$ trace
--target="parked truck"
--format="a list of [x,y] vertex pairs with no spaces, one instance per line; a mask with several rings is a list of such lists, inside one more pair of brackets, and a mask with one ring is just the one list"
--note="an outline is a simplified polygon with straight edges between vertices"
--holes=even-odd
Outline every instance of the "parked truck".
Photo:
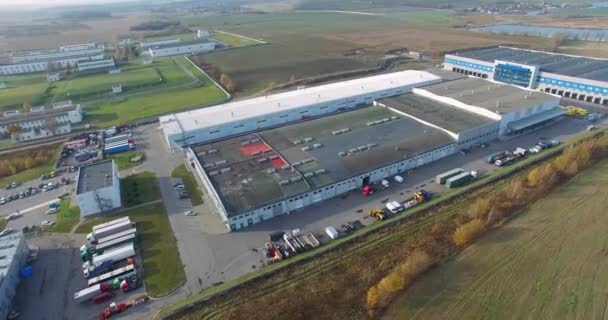
[[295,252],[300,252],[304,250],[304,247],[300,245],[300,243],[295,239],[291,233],[288,232],[284,234],[283,237],[288,247],[292,249],[294,253]]
[[125,142],[117,145],[107,146],[104,149],[104,153],[107,154],[113,154],[122,152],[130,150],[135,148],[135,145],[131,143]]
[[446,186],[449,188],[453,188],[461,186],[467,183],[472,180],[473,180],[473,174],[472,176],[470,172],[464,172],[447,180],[446,181]]
[[81,303],[91,300],[94,297],[102,293],[110,291],[109,290],[109,286],[105,284],[99,284],[92,286],[79,291],[75,293],[73,297],[76,302]]
[[118,223],[102,228],[96,230],[92,230],[92,232],[87,235],[87,242],[92,243],[98,243],[102,239],[117,233],[122,232],[126,230],[132,229],[134,227],[134,223],[130,221],[125,221]]
[[114,262],[112,261],[106,261],[104,262],[88,264],[86,268],[83,268],[83,274],[86,279],[93,277],[99,276],[100,275],[111,270]]
[[119,281],[121,281],[126,278],[136,276],[136,269],[134,264],[130,264],[123,267],[110,271],[88,280],[88,285],[91,286],[95,285],[99,283],[105,283],[112,280],[116,278],[120,278]]
[[446,181],[448,179],[462,173],[464,171],[460,168],[456,168],[440,174],[436,176],[435,181],[438,184],[443,185]]
[[108,145],[112,143],[129,141],[129,135],[127,134],[120,134],[122,135],[117,135],[112,137],[106,138],[104,141],[105,145]]
[[93,231],[95,231],[99,229],[105,228],[115,224],[124,222],[125,221],[130,221],[130,217],[126,216],[121,218],[112,220],[107,222],[95,225],[92,228]]
[[502,159],[506,157],[510,154],[508,151],[502,151],[500,152],[494,153],[489,155],[487,158],[488,163],[493,164],[491,163],[495,163],[495,161]]
[[131,243],[134,244],[136,239],[136,233],[130,233],[130,234],[120,237],[114,239],[110,241],[104,242],[100,244],[85,244],[80,248],[81,252],[81,258],[83,262],[91,260],[94,255],[98,255],[102,254],[107,251],[122,246],[122,245]]
[[108,262],[112,264],[131,257],[135,256],[135,250],[134,245],[132,243],[107,251],[103,254],[99,255],[93,257],[91,261],[87,261],[83,263],[83,271],[85,278],[89,278],[100,274],[102,273],[97,270],[97,266],[102,266]]
[[403,205],[405,209],[408,209],[416,206],[430,199],[432,196],[431,194],[423,189],[419,191],[415,192],[413,196],[405,201]]

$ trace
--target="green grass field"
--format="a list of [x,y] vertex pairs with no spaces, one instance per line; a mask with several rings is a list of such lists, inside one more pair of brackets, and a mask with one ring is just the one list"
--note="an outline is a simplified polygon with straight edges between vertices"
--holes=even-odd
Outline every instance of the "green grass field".
[[193,206],[199,205],[203,203],[202,194],[199,188],[194,176],[187,168],[185,164],[181,164],[181,165],[175,168],[172,173],[172,177],[177,177],[182,178],[184,185],[185,189],[191,197],[191,201]]
[[93,225],[106,222],[124,216],[128,216],[136,222],[139,235],[139,247],[142,255],[144,274],[144,280],[147,292],[151,297],[157,297],[165,295],[171,292],[185,282],[185,275],[176,244],[164,206],[160,203],[127,210],[119,213],[91,219],[81,224],[76,231],[78,233],[86,233],[90,232]]
[[153,64],[143,65],[139,59],[131,64],[121,68],[122,72],[118,74],[110,74],[106,72],[91,74],[82,74],[76,73],[59,81],[51,83],[47,82],[45,74],[36,74],[21,76],[8,77],[6,81],[8,88],[0,91],[0,109],[13,109],[20,106],[26,101],[35,106],[42,104],[65,100],[71,100],[75,102],[80,102],[90,100],[108,98],[112,85],[122,84],[124,94],[135,93],[144,90],[159,89],[187,84],[192,82],[191,77],[187,74],[170,58],[159,58]]
[[215,32],[211,37],[211,39],[213,39],[223,43],[232,47],[240,47],[254,45],[259,44],[259,42],[236,36],[230,34]]
[[124,207],[130,207],[147,203],[161,198],[160,191],[159,191],[156,178],[154,172],[140,172],[142,173],[133,174],[121,179],[121,194]]
[[55,225],[49,229],[49,231],[56,232],[65,233],[69,233],[75,225],[79,222],[80,218],[80,208],[76,206],[77,207],[70,207],[70,201],[67,199],[63,199],[60,204],[60,208],[55,218]]
[[[124,153],[112,156],[109,157],[114,160],[119,170],[122,170],[130,168],[137,166],[141,164],[145,161],[145,153],[140,151],[134,151],[132,152]],[[129,161],[132,159],[137,156],[141,156],[141,160],[136,162]]]
[[498,230],[492,232],[449,262],[431,271],[421,278],[396,301],[385,315],[384,319],[585,319],[602,318],[608,306],[605,284],[601,279],[608,277],[607,258],[605,244],[608,239],[604,226],[608,221],[605,208],[608,204],[608,190],[604,187],[608,181],[608,161],[604,161],[587,170],[533,205],[525,212]]

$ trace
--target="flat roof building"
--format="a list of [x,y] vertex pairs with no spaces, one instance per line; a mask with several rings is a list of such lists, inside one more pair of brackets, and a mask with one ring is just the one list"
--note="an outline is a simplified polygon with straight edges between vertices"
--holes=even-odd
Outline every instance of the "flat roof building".
[[151,57],[159,57],[177,55],[182,55],[196,53],[206,52],[214,50],[216,47],[216,43],[205,38],[190,40],[187,41],[171,42],[154,45],[149,47],[148,52]]
[[441,78],[430,73],[422,71],[407,70],[403,71],[338,82],[259,97],[160,117],[161,126],[167,142],[171,147],[184,146],[209,141],[256,130],[275,126],[348,109],[372,104],[375,99],[408,92],[413,88],[434,83],[441,82]]
[[29,249],[21,232],[13,232],[13,233],[0,237],[0,319],[6,319],[9,314],[13,309],[13,302],[20,279],[20,270],[25,266],[29,252]]
[[563,97],[594,103],[608,104],[608,59],[596,58],[545,52],[509,47],[500,46],[489,48],[468,50],[445,55],[444,68],[452,71],[514,85],[559,95]]
[[89,216],[122,207],[121,199],[120,182],[119,172],[114,160],[110,159],[101,161],[80,167],[79,170],[76,185],[76,198],[77,202],[80,207],[82,216]]

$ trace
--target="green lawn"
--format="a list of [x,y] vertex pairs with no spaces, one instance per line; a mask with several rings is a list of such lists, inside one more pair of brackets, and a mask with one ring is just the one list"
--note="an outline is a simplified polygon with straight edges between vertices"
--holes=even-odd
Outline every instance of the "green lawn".
[[38,167],[26,170],[11,176],[1,179],[0,180],[0,187],[3,187],[10,183],[14,182],[23,183],[31,180],[38,179],[41,175],[50,173],[54,168],[54,164],[49,164],[47,165]]
[[[135,151],[133,152],[125,153],[109,157],[114,160],[119,170],[122,170],[130,168],[137,166],[141,164],[145,161],[145,152]],[[136,162],[129,161],[133,158],[137,156],[141,156],[141,160]]]
[[7,223],[7,222],[6,218],[2,217],[0,217],[0,231],[5,229],[4,228],[6,227]]
[[209,81],[200,86],[191,88],[176,89],[169,91],[144,95],[122,99],[117,101],[109,101],[96,104],[86,108],[88,119],[100,127],[116,125],[122,122],[128,122],[143,118],[155,116],[166,113],[178,111],[189,108],[198,106],[213,105],[222,102],[226,97],[222,90]]
[[182,178],[185,188],[185,189],[189,194],[191,198],[192,205],[199,205],[203,203],[202,194],[199,188],[198,189],[198,184],[192,172],[187,169],[186,164],[182,164],[174,169],[172,172],[172,177],[177,177]]
[[43,103],[44,98],[43,95],[48,86],[45,74],[39,73],[29,75],[5,77],[1,81],[6,83],[7,87],[6,89],[0,89],[0,109],[7,110],[18,108],[26,101],[35,106]]
[[76,206],[77,207],[70,207],[70,201],[67,199],[63,199],[60,204],[60,208],[56,215],[55,225],[48,231],[54,232],[67,233],[71,232],[72,228],[79,222],[80,218],[80,208]]
[[232,47],[240,47],[258,44],[260,44],[259,42],[240,37],[234,36],[229,34],[216,32],[210,37],[213,39],[223,43]]
[[123,207],[130,207],[150,202],[161,198],[160,191],[159,191],[156,178],[154,172],[143,172],[130,175],[121,180],[121,188]]

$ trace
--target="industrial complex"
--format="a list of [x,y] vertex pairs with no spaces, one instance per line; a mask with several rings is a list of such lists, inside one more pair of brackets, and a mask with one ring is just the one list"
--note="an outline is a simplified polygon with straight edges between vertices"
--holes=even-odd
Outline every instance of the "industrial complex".
[[511,137],[547,124],[560,117],[564,111],[558,107],[560,96],[473,77],[449,76],[423,71],[403,71],[297,90],[161,117],[161,126],[168,146],[173,149],[185,148],[188,158],[229,230],[237,230],[280,215],[289,214],[309,205],[355,190],[491,140]]
[[76,191],[76,200],[80,208],[81,215],[84,217],[122,207],[119,171],[114,161],[110,159],[79,167]]
[[29,249],[22,232],[16,232],[11,234],[0,237],[0,319],[6,319],[11,312],[14,298],[21,278],[32,272],[27,270],[22,270],[28,257]]
[[59,48],[50,50],[30,51],[11,54],[5,58],[6,63],[0,63],[0,75],[9,75],[45,71],[54,67],[58,67],[65,68],[69,66],[75,67],[81,62],[100,60],[104,58],[105,46],[94,43],[87,43],[83,44],[60,46]]
[[491,79],[498,82],[506,83],[559,95],[568,98],[600,104],[608,104],[608,59],[603,59],[535,51],[516,48],[499,46],[497,47],[457,52],[445,55],[444,68],[448,70],[486,79]]

